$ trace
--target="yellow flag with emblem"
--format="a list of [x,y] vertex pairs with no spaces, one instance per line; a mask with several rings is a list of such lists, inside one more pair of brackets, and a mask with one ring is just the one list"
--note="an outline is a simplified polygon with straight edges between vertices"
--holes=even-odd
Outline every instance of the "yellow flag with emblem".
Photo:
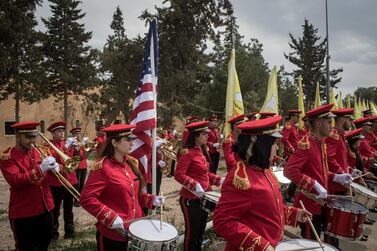
[[299,116],[300,119],[299,120],[298,125],[300,129],[303,129],[304,127],[304,122],[302,120],[303,116],[304,118],[305,112],[303,97],[302,80],[301,74],[298,78],[298,108],[301,112],[301,114]]
[[[226,98],[225,117],[225,122],[229,120],[232,116],[237,115],[244,114],[244,110],[242,96],[238,78],[235,65],[235,49],[232,49],[232,52],[230,60],[228,64],[228,78]],[[230,134],[231,130],[229,123],[224,123],[226,124],[224,133],[226,138]]]
[[319,86],[319,82],[317,82],[316,87],[315,99],[314,104],[314,108],[316,108],[320,106],[321,106],[320,91]]
[[268,84],[267,94],[263,105],[261,109],[260,108],[260,112],[273,112],[277,114],[278,114],[278,97],[277,78],[277,68],[275,65],[273,69],[272,69]]

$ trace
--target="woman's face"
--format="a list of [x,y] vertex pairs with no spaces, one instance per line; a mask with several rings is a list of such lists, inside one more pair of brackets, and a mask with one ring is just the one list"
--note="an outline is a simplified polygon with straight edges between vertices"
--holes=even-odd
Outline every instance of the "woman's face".
[[275,142],[271,147],[271,151],[269,161],[271,167],[272,165],[276,155],[277,155],[277,152],[279,148],[276,140]]
[[200,146],[207,144],[208,136],[208,132],[206,131],[202,131],[195,139],[196,144]]
[[129,137],[125,136],[120,139],[120,141],[116,141],[114,138],[112,141],[112,143],[114,147],[115,152],[117,152],[123,155],[124,155],[128,154],[131,150],[133,143],[132,144],[132,139]]

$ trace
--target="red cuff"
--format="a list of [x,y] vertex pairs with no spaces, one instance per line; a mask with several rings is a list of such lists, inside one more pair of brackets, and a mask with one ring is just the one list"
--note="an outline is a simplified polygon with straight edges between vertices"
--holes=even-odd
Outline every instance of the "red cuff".
[[187,176],[184,181],[183,184],[183,186],[187,189],[194,191],[198,182],[191,178]]
[[311,191],[314,187],[315,181],[308,176],[304,175],[303,176],[303,177],[299,183],[298,186],[302,189],[306,191]]
[[239,250],[246,250],[263,251],[271,244],[261,236],[255,233],[254,231],[250,230],[250,231],[245,237],[239,248]]
[[111,209],[106,206],[103,206],[102,210],[99,213],[96,218],[97,218],[100,223],[105,226],[109,229],[117,216],[119,215]]
[[214,176],[210,176],[210,182],[211,184],[216,186],[220,186],[221,177],[216,175],[212,175]]
[[284,211],[285,215],[285,221],[286,225],[291,225],[289,226],[297,227],[298,223],[297,217],[298,215],[298,208],[289,206],[287,206]]
[[141,199],[140,203],[142,207],[147,207],[145,208],[152,209],[153,207],[153,200],[155,199],[156,195],[154,195],[146,193],[142,193]]

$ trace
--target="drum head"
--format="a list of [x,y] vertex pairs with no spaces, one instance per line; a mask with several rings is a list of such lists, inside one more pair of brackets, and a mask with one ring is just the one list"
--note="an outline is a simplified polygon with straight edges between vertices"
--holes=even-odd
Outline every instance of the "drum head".
[[168,223],[164,222],[162,224],[163,226],[161,231],[160,228],[160,221],[155,219],[143,219],[132,222],[129,227],[129,232],[132,237],[136,237],[138,239],[150,242],[163,242],[172,240],[178,237],[178,233],[175,227]]
[[208,191],[210,192],[205,192],[204,194],[204,198],[210,201],[217,203],[219,200],[221,196],[222,195],[218,192],[212,191]]
[[363,212],[367,212],[367,208],[363,205],[354,201],[353,201],[349,198],[333,198],[329,199],[330,204],[327,206],[335,208],[344,209],[347,211],[357,212],[361,213]]
[[[319,246],[318,242],[313,241],[304,239],[293,239],[291,240],[286,240],[279,242],[277,246],[275,247],[275,251],[280,251],[293,250],[303,248],[318,247],[320,248],[310,249],[311,250],[319,251],[323,250]],[[327,244],[323,243],[325,251],[335,251],[339,249],[337,249]]]
[[290,184],[291,182],[291,180],[290,180],[284,176],[283,171],[284,170],[280,170],[278,171],[274,171],[273,173],[276,177],[280,184]]
[[368,196],[369,197],[377,200],[377,194],[369,189],[357,183],[353,182],[351,185],[353,189],[354,189],[361,192],[362,193]]

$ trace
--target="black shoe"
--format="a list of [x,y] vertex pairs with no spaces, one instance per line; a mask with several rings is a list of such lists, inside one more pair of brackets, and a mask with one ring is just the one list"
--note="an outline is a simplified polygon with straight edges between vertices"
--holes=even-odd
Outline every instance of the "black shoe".
[[362,235],[360,239],[360,241],[367,241],[368,239],[368,235]]
[[374,223],[377,221],[371,218],[367,218],[368,220]]
[[75,232],[66,232],[64,236],[64,239],[71,239],[75,238]]
[[73,204],[74,204],[75,207],[80,207],[80,202],[76,200],[75,200]]
[[376,207],[372,209],[369,209],[370,212],[377,213],[377,207]]
[[364,223],[364,224],[369,225],[373,225],[374,222],[369,219],[366,219]]

